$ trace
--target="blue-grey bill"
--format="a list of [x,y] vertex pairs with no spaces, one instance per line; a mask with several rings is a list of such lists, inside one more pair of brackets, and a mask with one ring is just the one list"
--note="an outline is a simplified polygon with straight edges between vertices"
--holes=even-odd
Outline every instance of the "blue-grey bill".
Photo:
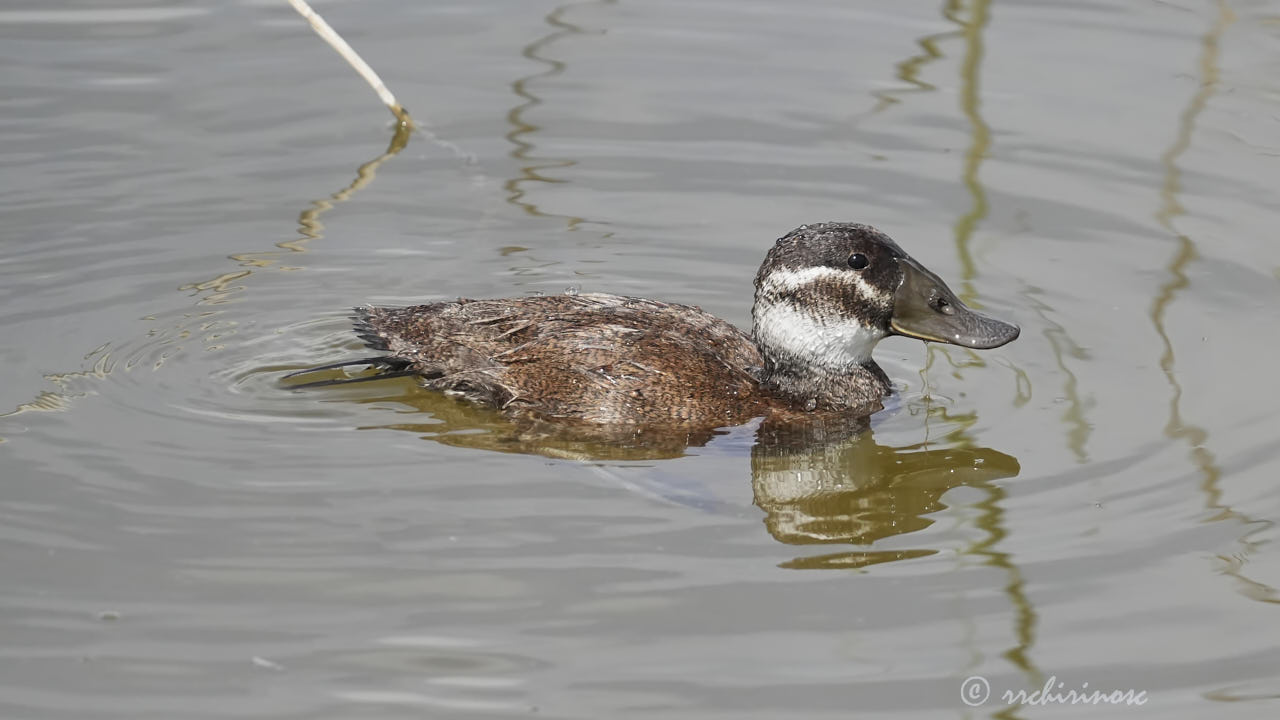
[[894,309],[891,321],[891,330],[896,334],[928,341],[952,344],[977,349],[990,349],[1005,345],[1018,337],[1021,329],[1016,325],[993,318],[968,308],[940,278],[908,256],[897,260],[905,275],[894,297]]

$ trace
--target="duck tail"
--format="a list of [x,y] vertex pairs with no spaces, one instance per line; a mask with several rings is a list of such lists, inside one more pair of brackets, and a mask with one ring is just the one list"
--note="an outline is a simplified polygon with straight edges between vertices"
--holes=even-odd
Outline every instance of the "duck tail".
[[[411,361],[392,355],[380,355],[342,361],[303,369],[285,375],[280,379],[285,380],[318,372],[363,365],[379,372],[371,375],[323,380],[290,385],[290,389],[297,389],[365,382],[420,374],[419,370],[410,369]],[[355,333],[373,350],[390,351],[388,339],[380,333],[375,324],[377,308],[361,308],[355,308],[351,318],[354,322]]]
[[[414,370],[397,370],[388,372],[382,372],[367,376],[342,378],[309,382],[291,385],[289,389],[295,390],[328,386],[349,384],[383,380],[393,378],[414,376],[419,374]],[[307,370],[292,374],[285,377],[290,377],[311,371]]]
[[[383,368],[402,369],[403,365],[401,362],[389,357],[379,356],[348,360],[319,366],[310,367],[286,374],[280,379],[288,379],[299,376],[327,370],[336,369],[351,366],[367,365],[373,368]],[[400,367],[392,367],[399,364]]]
[[377,356],[350,360],[302,369],[285,375],[280,379],[284,380],[323,371],[353,366],[368,365],[371,369],[380,370],[377,374],[359,377],[350,377],[309,382],[291,385],[289,389],[299,389],[379,380],[416,375],[418,371],[408,368],[408,361],[387,356]]

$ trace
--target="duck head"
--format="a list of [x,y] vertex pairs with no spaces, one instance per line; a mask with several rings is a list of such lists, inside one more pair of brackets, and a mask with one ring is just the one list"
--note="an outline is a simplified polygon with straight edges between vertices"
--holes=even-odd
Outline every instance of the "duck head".
[[[889,390],[888,379],[870,357],[875,345],[886,336],[898,335],[978,349],[997,348],[1019,337],[1019,327],[969,309],[941,279],[903,251],[890,237],[870,226],[848,223],[826,223],[801,226],[778,240],[756,274],[752,332],[765,360],[765,377],[789,395],[816,397],[820,403],[825,395],[868,393],[865,387],[874,380],[882,387],[877,398]],[[841,389],[853,379],[858,387]]]

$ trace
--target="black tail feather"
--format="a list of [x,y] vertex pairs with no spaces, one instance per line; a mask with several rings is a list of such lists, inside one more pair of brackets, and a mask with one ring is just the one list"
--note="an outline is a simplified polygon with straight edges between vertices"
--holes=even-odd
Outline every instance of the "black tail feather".
[[348,360],[330,364],[306,368],[285,375],[282,379],[286,379],[315,372],[351,366],[366,365],[373,367],[385,367],[395,369],[402,369],[406,363],[388,357],[378,356]]
[[367,376],[327,380],[304,383],[290,386],[292,390],[338,385],[342,385],[383,380],[393,378],[413,376],[419,374],[414,370],[399,370],[390,372]]
[[[382,355],[348,360],[304,369],[284,375],[281,379],[288,379],[317,372],[353,366],[367,365],[372,369],[383,371],[373,375],[357,377],[350,377],[304,383],[288,386],[292,389],[308,388],[370,381],[419,374],[419,370],[409,370],[410,361],[390,355]],[[357,336],[364,340],[368,346],[376,350],[390,351],[388,342],[373,325],[373,312],[377,309],[359,307],[354,309],[355,314],[351,316]]]

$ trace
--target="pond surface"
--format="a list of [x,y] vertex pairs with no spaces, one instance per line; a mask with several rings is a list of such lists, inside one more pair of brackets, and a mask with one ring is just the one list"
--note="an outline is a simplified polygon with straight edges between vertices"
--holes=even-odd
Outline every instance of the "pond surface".
[[[0,716],[7,718],[594,718],[989,717],[1007,709],[1018,690],[1134,691],[1146,704],[1064,708],[1042,697],[1001,717],[1275,718],[1280,690],[1280,577],[1275,308],[1280,300],[1280,11],[1269,2],[941,3],[727,0],[574,3],[502,0],[320,2],[318,6],[428,128],[400,148],[376,98],[283,2],[19,1],[0,9],[0,329],[0,568]],[[746,328],[756,267],[774,239],[804,221],[858,220],[881,227],[974,305],[1023,326],[1017,343],[982,353],[891,338],[876,354],[901,392],[864,435],[785,451],[760,445],[750,424],[665,458],[512,443],[499,420],[398,380],[298,393],[279,384],[284,371],[357,354],[349,306],[597,290],[693,303]],[[960,694],[970,676],[984,677],[991,697]]]

